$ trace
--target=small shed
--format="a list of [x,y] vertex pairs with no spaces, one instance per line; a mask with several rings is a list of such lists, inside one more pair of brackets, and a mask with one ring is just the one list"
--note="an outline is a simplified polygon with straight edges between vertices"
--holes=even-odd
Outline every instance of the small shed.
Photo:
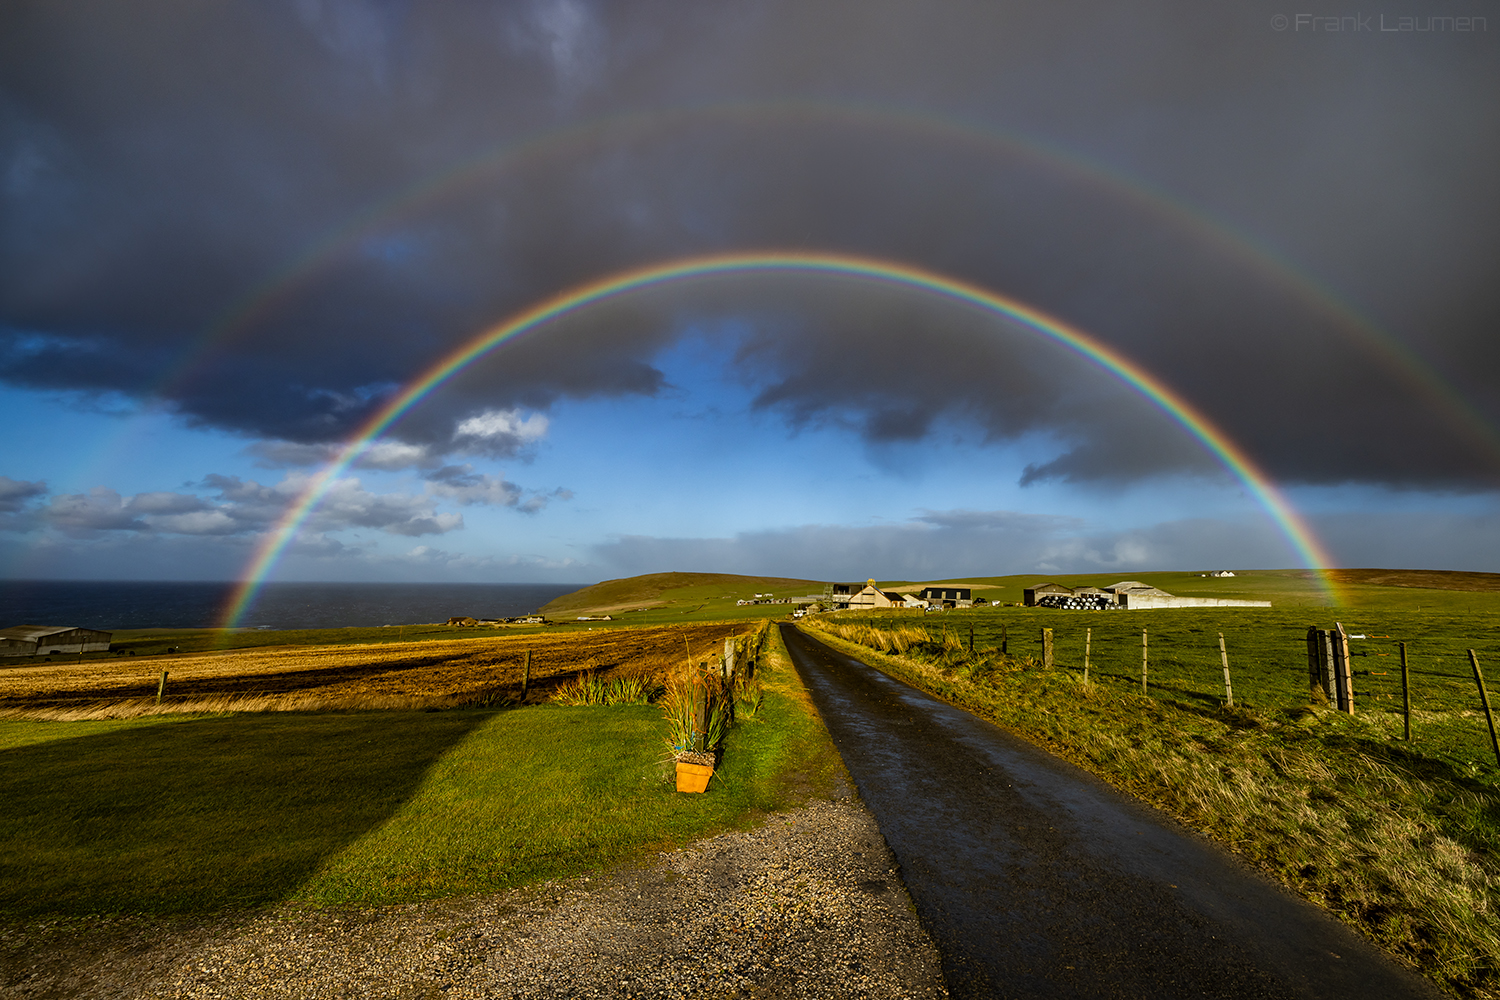
[[68,626],[17,625],[0,631],[0,656],[46,655],[54,652],[61,653],[108,652],[112,637],[111,632]]

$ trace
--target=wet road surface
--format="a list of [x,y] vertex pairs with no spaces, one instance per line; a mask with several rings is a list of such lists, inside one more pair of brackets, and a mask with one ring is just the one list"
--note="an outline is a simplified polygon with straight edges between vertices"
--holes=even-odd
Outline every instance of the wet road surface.
[[954,997],[1078,998],[1437,998],[1442,994],[1319,909],[1282,889],[1151,807],[1116,791],[1099,779],[980,718],[937,700],[783,625],[785,643],[863,797],[895,855],[919,913],[943,953],[948,986]]

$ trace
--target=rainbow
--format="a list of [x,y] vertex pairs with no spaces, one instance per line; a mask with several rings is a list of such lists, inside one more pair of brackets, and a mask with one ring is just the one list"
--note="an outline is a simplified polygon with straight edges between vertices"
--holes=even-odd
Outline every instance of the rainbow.
[[1014,321],[1085,356],[1139,391],[1204,445],[1246,487],[1281,530],[1306,566],[1316,574],[1328,604],[1342,603],[1338,584],[1327,570],[1333,562],[1305,522],[1253,459],[1178,393],[1124,355],[1082,331],[1029,306],[976,285],[912,265],[852,255],[786,251],[724,253],[673,260],[619,272],[560,292],[484,331],[438,361],[389,400],[354,433],[334,460],[309,479],[305,489],[262,541],[228,602],[220,625],[236,627],[287,545],[336,481],[390,427],[419,402],[475,360],[509,340],[583,308],[636,291],[682,281],[729,274],[792,272],[863,278],[902,286],[944,298]]
[[1492,467],[1500,470],[1500,432],[1472,403],[1405,344],[1358,313],[1330,289],[1307,276],[1273,250],[1167,192],[1040,141],[1004,133],[990,126],[903,110],[842,103],[786,100],[771,102],[730,102],[627,112],[569,124],[494,147],[429,174],[375,202],[323,233],[242,295],[201,332],[195,345],[157,381],[157,395],[188,377],[213,350],[255,328],[364,239],[414,213],[473,188],[501,172],[589,152],[591,144],[619,137],[641,139],[708,124],[733,123],[743,127],[772,127],[793,123],[844,125],[897,131],[922,141],[970,146],[984,155],[1014,157],[1080,185],[1133,204],[1289,290],[1328,321],[1347,340],[1374,357],[1431,403]]

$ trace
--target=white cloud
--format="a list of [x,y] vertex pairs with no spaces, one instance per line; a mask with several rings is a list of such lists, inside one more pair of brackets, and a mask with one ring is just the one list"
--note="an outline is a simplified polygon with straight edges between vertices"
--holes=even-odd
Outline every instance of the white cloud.
[[[272,440],[255,442],[246,448],[246,452],[255,457],[257,465],[263,468],[301,468],[325,465],[337,459],[343,450],[343,446],[335,443],[311,444]],[[371,468],[386,471],[398,471],[410,468],[429,468],[437,464],[439,459],[430,446],[389,439],[381,439],[374,442],[361,453],[352,465],[357,468]]]
[[453,437],[455,443],[461,450],[500,457],[513,456],[545,436],[549,427],[549,419],[538,412],[525,417],[520,409],[496,410],[484,411],[461,421],[456,425]]
[[529,497],[523,488],[502,478],[498,478],[475,472],[471,464],[445,466],[430,474],[427,489],[432,494],[463,505],[481,505],[509,506],[523,513],[534,514],[546,507],[553,499],[566,500],[573,498],[573,491],[560,487],[549,492],[531,491]]

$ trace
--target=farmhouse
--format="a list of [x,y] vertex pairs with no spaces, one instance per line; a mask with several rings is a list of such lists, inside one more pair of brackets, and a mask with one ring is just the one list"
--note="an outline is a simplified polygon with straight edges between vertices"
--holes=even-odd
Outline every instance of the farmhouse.
[[0,655],[9,656],[46,655],[52,653],[108,652],[113,633],[70,626],[51,626],[19,625],[0,631]]

